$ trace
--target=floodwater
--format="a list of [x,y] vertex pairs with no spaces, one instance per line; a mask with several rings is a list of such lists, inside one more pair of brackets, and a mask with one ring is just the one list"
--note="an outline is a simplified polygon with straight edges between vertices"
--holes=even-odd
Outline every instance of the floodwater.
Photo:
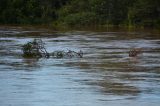
[[[147,32],[96,32],[84,31],[56,32],[40,29],[42,30],[34,29],[24,29],[20,27],[15,27],[5,28],[1,27],[0,30],[0,106],[144,106],[159,106],[160,102],[160,35]],[[28,59],[22,57],[22,45],[35,38],[41,38],[45,42],[45,46],[48,52],[51,52],[57,50],[65,50],[63,51],[72,50],[77,51],[82,50],[84,54],[83,58],[70,58],[58,59],[54,58]],[[132,58],[128,57],[128,52],[130,49],[135,48],[142,48],[143,52],[140,56]]]

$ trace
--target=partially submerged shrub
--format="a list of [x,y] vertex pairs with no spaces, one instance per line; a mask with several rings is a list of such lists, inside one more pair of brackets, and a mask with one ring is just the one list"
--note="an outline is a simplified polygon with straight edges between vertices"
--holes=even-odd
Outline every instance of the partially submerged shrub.
[[44,46],[44,42],[40,39],[35,39],[31,42],[29,42],[23,45],[22,52],[23,50],[23,57],[30,58],[39,58],[43,57],[50,58],[48,57],[59,58],[82,58],[83,56],[83,52],[81,50],[78,52],[73,51],[69,50],[67,52],[63,51],[55,51],[51,53],[48,53],[45,48]]
[[51,56],[57,58],[63,58],[65,54],[65,52],[63,51],[55,51],[51,53]]
[[73,51],[69,50],[67,52],[63,51],[55,51],[51,53],[51,56],[57,58],[82,58],[83,56],[83,52],[81,50],[78,52]]
[[49,54],[46,50],[44,46],[44,44],[42,40],[40,39],[35,39],[31,42],[29,42],[23,45],[22,52],[23,50],[23,56],[26,57],[38,57],[36,58],[45,57],[49,57]]

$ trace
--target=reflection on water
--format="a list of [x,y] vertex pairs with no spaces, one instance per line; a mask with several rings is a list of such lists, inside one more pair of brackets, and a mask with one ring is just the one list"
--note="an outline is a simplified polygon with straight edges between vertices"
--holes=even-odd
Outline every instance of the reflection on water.
[[[141,106],[142,105],[150,106],[151,105],[158,106],[160,102],[160,35],[148,33],[130,32],[87,32],[77,31],[61,33],[49,32],[45,30],[28,30],[18,27],[20,28],[0,28],[0,85],[1,83],[0,92],[0,105],[5,106],[80,106],[106,106],[106,104],[115,106],[124,105],[129,105],[133,106],[137,105]],[[57,59],[53,58],[45,59],[44,58],[38,59],[26,59],[21,57],[22,52],[21,47],[23,44],[37,37],[42,38],[46,45],[47,51],[51,52],[58,50],[74,50],[76,51],[83,50],[84,54],[84,58],[79,59],[75,58],[67,59]],[[135,47],[143,48],[143,54],[137,57],[128,57],[128,50]]]

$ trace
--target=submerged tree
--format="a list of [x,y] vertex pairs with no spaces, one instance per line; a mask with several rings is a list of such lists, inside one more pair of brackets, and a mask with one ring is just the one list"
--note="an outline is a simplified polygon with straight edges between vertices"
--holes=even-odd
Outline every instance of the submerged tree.
[[29,43],[23,45],[22,52],[23,50],[23,56],[26,57],[38,57],[36,58],[43,57],[49,57],[49,54],[46,50],[44,46],[44,44],[42,40],[40,39],[35,39],[31,42],[27,42]]
[[23,57],[30,58],[39,58],[43,57],[48,58],[50,57],[55,58],[82,58],[83,56],[83,52],[80,50],[79,52],[71,51],[73,50],[63,51],[54,51],[50,53],[49,54],[44,46],[44,42],[40,39],[35,39],[31,42],[29,42],[23,45],[22,48],[23,53]]

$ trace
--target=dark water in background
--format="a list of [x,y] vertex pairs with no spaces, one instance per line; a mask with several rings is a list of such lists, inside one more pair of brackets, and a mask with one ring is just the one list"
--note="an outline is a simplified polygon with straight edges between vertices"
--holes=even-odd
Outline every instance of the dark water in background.
[[[122,106],[126,105],[127,106],[159,106],[160,102],[160,35],[156,34],[135,32],[92,32],[78,31],[59,33],[52,32],[44,30],[36,30],[34,29],[30,30],[19,28],[1,28],[0,29],[0,106]],[[34,38],[41,38],[46,43],[46,47],[49,52],[57,50],[68,50],[68,49],[77,51],[82,50],[84,53],[84,58],[54,59],[53,58],[47,59],[26,59],[21,57],[21,46]],[[138,47],[143,48],[143,53],[140,57],[134,58],[128,58],[128,51],[134,47]]]

